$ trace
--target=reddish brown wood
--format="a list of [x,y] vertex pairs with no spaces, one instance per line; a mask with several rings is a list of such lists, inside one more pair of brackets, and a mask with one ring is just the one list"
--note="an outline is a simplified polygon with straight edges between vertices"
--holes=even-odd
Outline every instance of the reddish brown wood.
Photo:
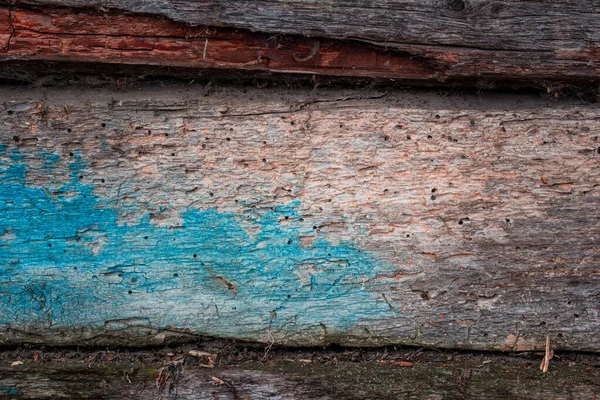
[[420,61],[401,52],[386,51],[371,45],[335,40],[315,40],[308,38],[261,34],[210,27],[192,27],[170,21],[162,17],[111,13],[106,14],[66,9],[41,11],[0,8],[0,60],[41,60],[108,63],[141,64],[198,68],[235,69],[316,74],[335,76],[359,76],[426,80],[444,78],[444,74]]

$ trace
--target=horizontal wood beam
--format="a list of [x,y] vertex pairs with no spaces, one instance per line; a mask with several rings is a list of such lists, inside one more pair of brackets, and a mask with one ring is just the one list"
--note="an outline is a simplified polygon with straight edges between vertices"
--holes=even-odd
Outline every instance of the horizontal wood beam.
[[549,334],[555,349],[600,351],[598,331],[600,220],[600,110],[576,100],[552,103],[522,95],[442,96],[434,93],[230,88],[172,84],[143,86],[130,91],[1,89],[0,118],[0,343],[103,344],[147,344],[209,336],[295,345],[379,345],[388,343],[486,350],[542,350]]
[[0,399],[45,399],[50,398],[138,400],[175,397],[182,400],[222,400],[279,398],[291,400],[432,399],[474,398],[484,400],[505,400],[517,398],[540,400],[559,398],[593,399],[600,386],[600,359],[598,355],[562,354],[551,362],[549,373],[543,374],[538,368],[542,354],[512,356],[493,354],[465,354],[449,352],[432,352],[402,348],[370,351],[365,349],[338,351],[329,350],[289,351],[273,348],[266,352],[263,348],[249,348],[227,344],[222,346],[171,348],[150,351],[134,350],[81,349],[77,351],[31,348],[0,352]]
[[[412,82],[448,82],[467,81],[491,86],[496,81],[519,81],[528,85],[542,85],[544,80],[594,81],[600,78],[600,63],[598,59],[598,30],[593,28],[600,20],[577,13],[576,5],[559,13],[553,6],[540,14],[548,32],[525,28],[511,41],[483,28],[483,21],[470,14],[466,17],[447,15],[447,10],[442,13],[444,20],[458,19],[454,24],[439,26],[437,20],[420,20],[426,8],[418,12],[386,6],[370,12],[380,13],[384,10],[395,18],[407,19],[404,25],[414,25],[412,18],[429,27],[430,34],[424,35],[387,28],[388,34],[378,33],[372,22],[363,26],[360,32],[349,31],[357,28],[354,24],[335,28],[335,19],[350,21],[354,18],[344,14],[349,8],[336,5],[330,10],[317,5],[313,7],[313,22],[308,21],[300,2],[285,5],[291,15],[284,18],[280,2],[244,2],[251,10],[242,13],[239,2],[199,7],[200,3],[168,2],[160,9],[151,7],[151,0],[136,8],[127,1],[108,2],[103,6],[117,9],[109,11],[95,3],[82,1],[38,2],[76,7],[27,9],[7,5],[0,8],[0,60],[28,60],[107,63],[272,72],[350,77],[386,78]],[[245,19],[252,18],[252,10],[268,10],[260,20],[266,25],[248,23]],[[354,12],[359,22],[365,10],[356,5]],[[317,29],[314,22],[326,17],[322,28]],[[470,25],[480,26],[479,31],[470,32]],[[529,2],[530,7],[542,7],[541,3]],[[292,16],[300,22],[289,23]],[[337,31],[346,27],[346,35]],[[268,18],[269,12],[280,17]],[[505,7],[503,14],[514,8]],[[530,21],[531,27],[537,26],[535,21]],[[593,8],[588,14],[595,15]]]

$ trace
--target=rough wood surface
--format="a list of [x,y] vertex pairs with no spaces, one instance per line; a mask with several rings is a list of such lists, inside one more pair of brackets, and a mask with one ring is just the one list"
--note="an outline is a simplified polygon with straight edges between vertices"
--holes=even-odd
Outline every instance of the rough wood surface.
[[536,400],[559,399],[589,400],[600,394],[600,371],[597,356],[562,354],[560,359],[553,360],[549,372],[544,374],[537,368],[542,355],[506,356],[495,354],[463,354],[386,349],[379,351],[314,351],[296,352],[271,350],[266,358],[263,350],[217,347],[207,349],[214,357],[214,368],[207,368],[206,359],[190,356],[186,349],[168,349],[151,352],[101,351],[74,351],[19,350],[0,353],[0,397],[4,399],[55,399],[60,398],[83,399],[290,399],[423,399],[427,400],[478,399],[487,400],[519,399]]
[[445,96],[432,93],[257,90],[157,85],[130,91],[24,90],[1,89],[0,117],[0,342],[147,344],[202,335],[310,346],[329,343],[375,345],[390,343],[474,349],[527,350],[544,348],[546,334],[551,336],[554,349],[600,351],[600,173],[599,108],[575,101],[556,102],[524,96]]
[[[200,68],[244,69],[344,76],[359,76],[438,82],[471,79],[485,86],[499,80],[561,80],[597,80],[600,76],[599,46],[600,36],[600,2],[587,0],[535,1],[443,0],[412,1],[390,0],[368,1],[230,1],[214,0],[206,2],[183,0],[27,0],[11,2],[20,5],[39,5],[42,9],[24,10],[11,5],[0,10],[0,50],[0,60],[33,59],[122,63],[142,63]],[[75,7],[54,10],[49,5]],[[266,34],[251,34],[249,30]]]

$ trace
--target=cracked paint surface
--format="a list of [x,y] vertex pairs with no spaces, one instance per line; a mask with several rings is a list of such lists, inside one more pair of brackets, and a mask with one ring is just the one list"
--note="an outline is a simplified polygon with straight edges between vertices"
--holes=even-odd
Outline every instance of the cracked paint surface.
[[[300,201],[295,201],[264,211],[249,210],[240,214],[222,213],[213,208],[203,210],[190,207],[181,214],[182,223],[179,227],[156,226],[148,214],[136,224],[120,224],[111,199],[104,199],[95,194],[93,185],[79,183],[79,172],[85,168],[85,161],[76,155],[69,166],[69,177],[59,177],[64,183],[59,189],[29,186],[27,180],[27,158],[15,150],[8,152],[5,146],[0,173],[0,301],[3,305],[0,324],[11,327],[62,328],[85,327],[96,328],[138,325],[183,329],[212,336],[260,339],[265,333],[283,335],[308,329],[322,330],[329,334],[346,332],[369,320],[394,317],[397,312],[377,290],[382,281],[372,278],[399,272],[397,268],[384,263],[349,243],[332,244],[322,237],[316,238],[309,245],[300,239],[312,235],[312,228],[305,227],[298,212]],[[50,167],[60,159],[56,154],[40,153],[35,158]]]

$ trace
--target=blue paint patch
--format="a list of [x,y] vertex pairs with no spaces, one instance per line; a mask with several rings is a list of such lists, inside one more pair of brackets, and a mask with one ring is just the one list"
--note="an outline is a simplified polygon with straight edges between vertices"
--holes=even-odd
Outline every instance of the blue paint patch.
[[0,395],[16,395],[19,393],[19,389],[15,387],[9,387],[0,385]]
[[[11,232],[11,241],[0,240],[0,325],[29,328],[106,328],[135,324],[160,328],[174,327],[212,336],[258,339],[266,332],[292,334],[324,326],[329,333],[343,333],[371,320],[398,316],[377,290],[387,283],[375,277],[400,271],[348,243],[334,245],[323,238],[316,238],[310,247],[303,247],[300,237],[314,235],[313,229],[304,225],[298,212],[300,202],[293,202],[262,213],[251,210],[237,214],[189,208],[182,214],[183,225],[177,229],[152,225],[149,214],[135,225],[119,224],[114,201],[96,196],[93,185],[81,184],[78,177],[86,165],[78,155],[73,156],[68,169],[68,183],[57,189],[34,187],[26,183],[28,159],[14,150],[0,165],[0,232]],[[34,160],[44,159],[42,168],[52,168],[60,161],[55,155],[39,153]]]

